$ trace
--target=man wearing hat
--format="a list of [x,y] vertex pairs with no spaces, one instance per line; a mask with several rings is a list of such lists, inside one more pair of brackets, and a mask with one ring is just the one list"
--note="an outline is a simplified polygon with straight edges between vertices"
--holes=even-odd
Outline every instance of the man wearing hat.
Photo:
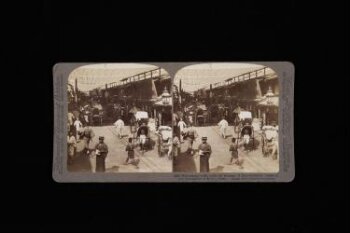
[[101,136],[99,138],[99,143],[95,146],[96,162],[96,172],[105,172],[105,158],[107,157],[108,151],[108,147],[104,142],[104,138],[105,137]]
[[198,148],[199,152],[200,160],[200,172],[209,172],[209,159],[212,152],[211,147],[207,142],[207,137],[202,137],[202,142],[199,146]]

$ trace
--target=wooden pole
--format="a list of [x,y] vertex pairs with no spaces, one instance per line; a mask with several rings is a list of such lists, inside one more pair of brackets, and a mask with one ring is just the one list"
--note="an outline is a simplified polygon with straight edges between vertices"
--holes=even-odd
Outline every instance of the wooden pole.
[[74,99],[76,104],[78,101],[78,86],[77,77],[75,80],[75,94]]

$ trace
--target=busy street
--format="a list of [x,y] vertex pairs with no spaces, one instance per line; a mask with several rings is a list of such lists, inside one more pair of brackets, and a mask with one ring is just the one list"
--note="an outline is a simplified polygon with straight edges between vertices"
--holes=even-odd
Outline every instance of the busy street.
[[[103,126],[101,127],[91,127],[96,136],[92,139],[90,147],[92,149],[98,142],[98,136],[103,135],[105,138],[104,142],[108,145],[109,151],[105,161],[106,165],[106,172],[171,172],[172,168],[172,164],[167,155],[159,156],[158,151],[158,144],[157,135],[153,132],[151,132],[151,138],[155,143],[154,149],[144,152],[140,151],[140,147],[135,149],[135,153],[140,159],[140,161],[137,168],[131,164],[125,164],[127,157],[127,153],[125,149],[128,142],[128,135],[131,135],[130,127],[125,127],[125,131],[122,140],[118,137],[115,126]],[[83,154],[84,146],[83,141],[77,142],[77,155],[68,166],[69,171],[96,171],[96,165],[95,161],[96,157],[93,151],[90,155]]]
[[277,173],[279,169],[278,102],[279,87],[277,74],[271,69],[262,65],[231,63],[233,64],[218,63],[214,65],[209,63],[185,67],[176,74],[173,80],[162,68],[146,65],[129,65],[125,67],[121,64],[92,65],[78,68],[70,76],[67,92],[68,100],[67,145],[67,167],[69,171],[76,172],[84,171],[89,172],[209,172],[218,173],[222,172],[245,173]]
[[[230,153],[229,149],[232,137],[238,137],[232,126],[228,127],[226,140],[220,134],[219,126],[207,126],[205,127],[197,127],[195,128],[198,133],[198,139],[195,140],[193,144],[193,148],[197,148],[201,142],[201,137],[208,135],[208,144],[210,144],[213,152],[212,153],[209,160],[209,164],[210,172],[244,172],[248,173],[261,172],[269,172],[273,173],[278,172],[279,167],[278,160],[274,160],[269,157],[264,157],[262,154],[261,136],[260,132],[256,132],[255,139],[255,149],[250,151],[244,151],[243,147],[238,148],[238,153],[243,162],[240,166],[230,164],[231,153]],[[177,158],[178,159],[174,165],[174,171],[186,171],[199,172],[200,163],[198,154],[196,155],[184,155]],[[192,168],[188,165],[192,163]]]
[[172,117],[171,113],[172,101],[170,92],[171,81],[169,76],[165,70],[151,65],[139,64],[98,64],[79,67],[70,74],[67,91],[68,103],[67,142],[67,165],[68,171],[75,172],[172,172]]
[[217,172],[252,173],[277,173],[279,169],[278,142],[278,77],[272,69],[260,65],[248,64],[231,64],[219,63],[213,64],[209,63],[185,67],[177,73],[174,79],[173,96],[174,100],[174,130],[174,142],[177,137],[180,142],[177,146],[173,169],[176,172]]

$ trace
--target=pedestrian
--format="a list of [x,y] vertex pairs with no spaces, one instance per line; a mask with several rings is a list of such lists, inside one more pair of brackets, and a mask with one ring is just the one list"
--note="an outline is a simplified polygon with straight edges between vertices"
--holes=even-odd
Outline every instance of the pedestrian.
[[149,129],[148,125],[144,122],[142,122],[140,126],[137,130],[137,134],[139,137],[139,134],[140,136],[142,129],[147,137],[149,134]]
[[80,120],[77,118],[74,122],[74,124],[76,132],[76,138],[79,142],[80,136],[80,135],[82,132],[83,128],[82,128],[83,126]]
[[228,123],[226,119],[225,120],[225,116],[223,116],[221,121],[218,124],[220,128],[220,133],[223,138],[226,139],[226,133],[228,125]]
[[278,133],[278,128],[279,130],[277,123],[274,121],[273,120],[272,125],[273,129],[276,130],[277,135]]
[[145,151],[146,148],[145,148],[147,137],[145,133],[145,131],[143,128],[140,133],[139,140],[140,144],[140,148],[142,152],[146,152]]
[[185,135],[184,140],[184,142],[180,144],[179,153],[180,156],[192,156],[190,157],[194,156],[195,152],[195,150],[194,150],[192,145],[191,140],[187,135]]
[[241,169],[243,168],[242,163],[243,162],[239,159],[238,150],[238,144],[236,142],[236,138],[232,138],[230,147],[229,148],[230,153],[231,151],[231,155],[230,164],[234,164],[238,165]]
[[207,143],[207,137],[202,137],[202,143],[200,144],[198,148],[200,159],[200,172],[209,172],[209,159],[211,155],[212,152],[210,144]]
[[155,119],[155,127],[157,131],[159,127],[160,126],[159,121],[159,120],[156,116]]
[[278,147],[278,130],[277,125],[273,124],[275,125],[269,126],[271,125],[265,125],[262,127],[264,142],[264,157],[268,157],[270,154],[274,160],[277,159]]
[[198,136],[198,134],[196,130],[192,125],[190,122],[188,125],[189,126],[186,131],[185,133],[185,137],[187,136],[191,143],[192,146],[193,144],[193,143],[196,139]]
[[74,122],[75,118],[73,113],[72,112],[68,112],[68,119],[69,127],[69,131],[73,131],[75,130],[74,126]]
[[84,109],[83,115],[84,119],[84,121],[87,123],[85,124],[89,124],[89,117],[90,113],[88,109]]
[[85,121],[84,112],[84,108],[82,107],[78,108],[80,109],[79,114],[79,119],[83,125],[86,125],[88,123]]
[[90,127],[89,125],[86,125],[83,131],[84,148],[84,150],[87,156],[90,152],[90,143],[92,139],[95,135],[93,131]]
[[[180,133],[180,135],[182,135],[184,131],[184,127],[185,129],[187,125],[186,124],[181,117],[177,125],[179,129]],[[181,138],[181,142],[183,142],[183,138]]]
[[250,151],[250,141],[252,133],[252,129],[249,124],[250,123],[245,123],[245,125],[243,129],[242,136],[243,134],[244,146],[244,150],[246,151]]
[[133,138],[130,137],[128,140],[128,143],[126,147],[127,154],[127,158],[125,162],[126,165],[131,164],[133,165],[137,168],[139,168],[138,163],[139,165],[139,158],[135,157],[134,148],[135,148],[133,143],[132,142]]
[[99,137],[99,142],[97,143],[95,147],[96,161],[96,172],[105,172],[106,169],[105,164],[105,160],[107,156],[108,152],[108,147],[104,142],[104,137],[102,136]]
[[69,131],[69,135],[67,137],[68,156],[68,163],[70,164],[72,161],[75,155],[76,151],[77,144],[76,141],[76,137],[75,139],[74,135],[72,131]]
[[122,139],[124,130],[124,125],[125,125],[123,120],[122,120],[120,116],[119,116],[117,121],[114,124],[114,125],[116,128],[117,134],[120,139]]
[[238,102],[236,105],[236,107],[233,111],[233,113],[239,115],[240,114],[242,110]]
[[168,151],[167,155],[169,160],[172,158],[173,144],[173,139],[170,137],[168,137],[167,142]]
[[177,134],[175,134],[173,139],[172,141],[172,145],[173,157],[175,158],[179,155],[180,151],[180,149],[181,143]]

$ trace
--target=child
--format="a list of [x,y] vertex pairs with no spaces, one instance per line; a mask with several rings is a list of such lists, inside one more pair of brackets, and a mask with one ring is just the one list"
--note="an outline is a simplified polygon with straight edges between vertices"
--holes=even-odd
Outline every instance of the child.
[[231,151],[231,157],[230,164],[234,164],[238,165],[241,169],[243,168],[242,163],[243,162],[239,160],[238,151],[238,146],[236,142],[236,138],[232,138],[232,142],[230,146],[229,151]]
[[126,166],[127,164],[131,164],[133,165],[137,168],[140,168],[138,167],[139,159],[137,158],[135,158],[134,150],[134,146],[132,142],[132,138],[130,138],[128,139],[128,143],[126,147],[127,154],[128,152],[127,158],[125,162]]

